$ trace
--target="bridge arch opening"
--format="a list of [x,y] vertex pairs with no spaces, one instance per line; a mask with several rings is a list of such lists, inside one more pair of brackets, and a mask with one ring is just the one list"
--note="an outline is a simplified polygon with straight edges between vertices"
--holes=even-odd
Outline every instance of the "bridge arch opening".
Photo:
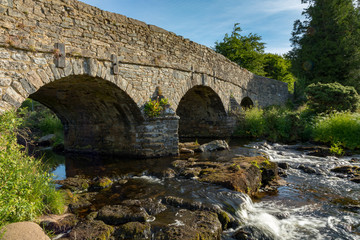
[[66,151],[75,152],[124,155],[136,155],[136,142],[137,126],[141,125],[144,119],[139,108],[129,95],[114,84],[106,80],[85,75],[76,75],[63,78],[45,85],[28,97],[43,104],[53,111],[61,121],[64,127],[64,143]]
[[189,137],[216,137],[223,134],[223,128],[224,120],[227,115],[223,104],[217,93],[209,87],[205,86],[195,86],[188,91],[181,99],[177,109],[176,114],[180,117],[179,124],[179,129],[178,133],[180,138]]
[[241,102],[240,104],[241,106],[244,110],[251,109],[254,105],[253,100],[252,102],[251,98],[247,97],[244,97]]

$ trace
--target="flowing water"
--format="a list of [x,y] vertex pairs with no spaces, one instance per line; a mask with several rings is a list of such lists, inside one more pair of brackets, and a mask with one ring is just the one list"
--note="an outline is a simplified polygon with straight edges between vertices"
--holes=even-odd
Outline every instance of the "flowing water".
[[[91,178],[102,176],[106,176],[116,180],[126,180],[125,184],[112,186],[112,191],[98,194],[93,203],[96,209],[109,204],[116,204],[126,199],[138,199],[149,198],[160,199],[166,196],[175,196],[190,200],[217,205],[243,223],[242,228],[253,232],[253,239],[360,239],[360,184],[349,181],[347,176],[334,173],[329,170],[335,167],[343,165],[360,166],[360,161],[349,161],[353,158],[360,159],[360,156],[344,157],[340,158],[332,157],[315,157],[307,155],[306,152],[296,150],[297,146],[290,146],[260,142],[243,146],[238,143],[231,144],[231,152],[224,151],[211,154],[204,154],[197,157],[209,159],[223,159],[237,154],[248,155],[257,155],[262,152],[268,154],[271,160],[278,163],[287,163],[290,167],[286,172],[287,185],[279,187],[277,194],[269,195],[253,202],[247,195],[209,184],[198,182],[192,179],[170,178],[162,178],[160,173],[167,169],[175,158],[168,158],[137,160],[114,159],[79,156],[67,157],[66,163],[58,166],[54,172],[58,179],[78,175],[84,175]],[[181,224],[174,212],[169,209],[158,215],[154,221],[170,224]],[[231,239],[237,229],[229,229],[223,233],[223,239]],[[309,174],[299,169],[299,165],[310,167],[316,172]]]

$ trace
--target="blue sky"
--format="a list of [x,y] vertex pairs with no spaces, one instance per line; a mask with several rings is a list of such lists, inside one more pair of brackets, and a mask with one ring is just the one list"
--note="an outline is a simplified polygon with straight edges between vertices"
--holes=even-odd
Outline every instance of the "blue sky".
[[226,33],[231,33],[234,23],[240,23],[244,36],[251,32],[260,35],[266,44],[266,52],[282,54],[288,52],[291,48],[289,39],[290,39],[294,21],[301,18],[301,12],[306,5],[301,4],[301,0],[193,0],[80,0],[86,3],[108,11],[114,12],[152,24],[206,46],[213,47],[216,41],[221,41]]

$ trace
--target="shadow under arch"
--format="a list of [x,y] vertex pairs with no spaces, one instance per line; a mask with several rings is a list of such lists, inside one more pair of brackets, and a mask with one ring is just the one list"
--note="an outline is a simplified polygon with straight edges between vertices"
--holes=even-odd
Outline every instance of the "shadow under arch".
[[51,109],[59,118],[63,124],[64,128],[64,142],[66,151],[74,152],[107,154],[126,155],[136,155],[136,142],[137,126],[141,125],[144,120],[140,110],[131,97],[117,86],[109,81],[99,78],[86,75],[73,75],[55,81],[45,85],[28,97],[35,100]]
[[205,86],[195,86],[189,90],[181,99],[177,108],[176,113],[180,118],[179,123],[179,137],[220,137],[226,135],[224,131],[224,124],[226,124],[227,113],[221,100],[217,93],[212,88]]
[[244,110],[251,109],[254,105],[254,104],[250,97],[244,97],[241,102],[240,105]]

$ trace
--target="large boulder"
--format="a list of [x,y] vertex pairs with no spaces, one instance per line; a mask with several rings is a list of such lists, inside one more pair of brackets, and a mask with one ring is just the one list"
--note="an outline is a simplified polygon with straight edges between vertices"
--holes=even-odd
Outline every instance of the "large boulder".
[[150,239],[151,235],[151,227],[149,223],[131,222],[130,222],[123,225],[122,225],[115,231],[113,235],[116,240],[129,239],[135,240],[146,239]]
[[52,234],[57,234],[66,232],[70,230],[76,225],[78,221],[75,215],[70,213],[66,213],[68,214],[58,215],[48,215],[44,216],[39,219],[40,225],[41,227],[47,231],[54,233]]
[[50,240],[50,239],[45,233],[41,227],[37,224],[32,222],[16,222],[18,223],[13,223],[5,226],[4,228],[0,230],[0,238],[6,240]]

